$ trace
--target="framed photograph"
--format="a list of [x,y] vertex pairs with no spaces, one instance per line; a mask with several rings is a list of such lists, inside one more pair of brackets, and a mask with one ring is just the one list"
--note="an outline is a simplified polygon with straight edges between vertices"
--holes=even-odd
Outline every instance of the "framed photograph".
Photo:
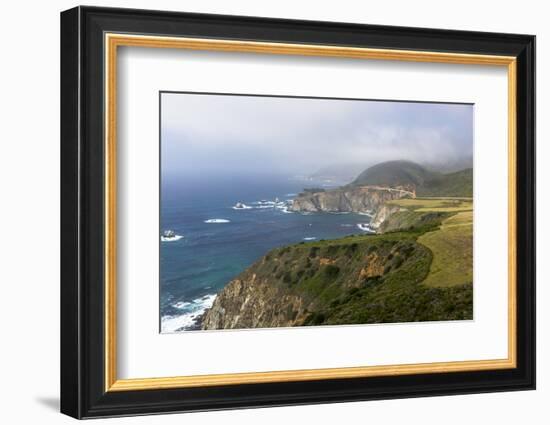
[[61,356],[61,412],[79,418],[535,389],[535,36],[119,9],[78,7],[61,13],[61,191],[62,197]]

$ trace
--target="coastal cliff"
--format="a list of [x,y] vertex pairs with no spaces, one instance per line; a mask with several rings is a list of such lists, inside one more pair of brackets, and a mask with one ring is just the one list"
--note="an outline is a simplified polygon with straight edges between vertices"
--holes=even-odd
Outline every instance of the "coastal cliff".
[[273,250],[263,257],[226,285],[202,319],[202,329],[231,329],[285,327],[315,325],[355,324],[436,320],[456,320],[472,318],[472,286],[470,281],[450,287],[429,287],[421,284],[429,274],[433,252],[415,240],[419,235],[437,228],[440,221],[435,218],[421,228],[408,231],[366,236],[351,236],[336,240],[297,244]]
[[[370,227],[378,234],[349,236],[336,240],[305,242],[272,250],[227,284],[201,319],[199,325],[203,330],[284,327],[318,325],[385,323],[473,319],[472,252],[472,200],[471,169],[445,175],[432,173],[405,161],[396,161],[374,167],[361,174],[353,184],[332,190],[316,189],[305,190],[295,198],[289,210],[295,212],[336,213],[351,212],[371,215]],[[415,198],[419,190],[434,198]]]
[[[473,197],[473,173],[471,168],[456,172],[446,174],[430,171],[421,166],[410,161],[398,160],[381,163],[371,167],[362,172],[351,184],[335,189],[308,189],[299,194],[292,202],[288,210],[296,212],[355,213],[369,214],[372,218],[369,226],[378,232],[386,231],[382,226],[391,216],[402,209],[395,205],[391,205],[391,201],[409,198],[424,197]],[[388,228],[397,228],[396,224],[391,224]]]
[[380,231],[382,224],[388,220],[391,216],[397,212],[399,212],[401,208],[397,206],[390,205],[381,205],[373,216],[370,223],[369,222],[370,227],[376,231]]
[[373,214],[379,207],[389,201],[403,198],[414,197],[414,192],[397,188],[386,188],[374,186],[349,186],[343,188],[328,190],[313,190],[300,193],[293,201],[289,210],[295,212],[322,212],[337,213],[348,212]]
[[[270,277],[258,275],[254,269],[262,268],[261,264],[252,267],[228,284],[218,295],[215,301],[204,317],[202,325],[203,329],[228,329],[287,326],[294,326],[304,322],[306,317],[304,299],[298,295],[290,293],[284,285],[275,284]],[[261,261],[266,262],[265,258]]]

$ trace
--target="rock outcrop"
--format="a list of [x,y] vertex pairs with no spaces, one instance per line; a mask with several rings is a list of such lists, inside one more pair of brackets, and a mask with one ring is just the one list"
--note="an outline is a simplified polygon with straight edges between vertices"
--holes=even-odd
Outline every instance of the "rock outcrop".
[[289,293],[284,286],[273,284],[273,277],[259,277],[251,268],[229,283],[224,288],[218,295],[212,306],[205,315],[202,325],[203,329],[231,329],[287,326],[294,326],[300,324],[305,318],[305,311],[304,300],[299,296]]
[[370,224],[369,222],[370,227],[378,232],[380,229],[382,224],[391,216],[402,209],[399,207],[385,204],[380,206],[372,218]]
[[340,213],[345,212],[366,213],[375,214],[378,208],[388,201],[409,197],[414,197],[414,193],[409,191],[393,188],[386,188],[371,186],[350,186],[337,189],[314,192],[305,192],[301,193],[294,199],[292,204],[289,209],[295,212],[319,212]]

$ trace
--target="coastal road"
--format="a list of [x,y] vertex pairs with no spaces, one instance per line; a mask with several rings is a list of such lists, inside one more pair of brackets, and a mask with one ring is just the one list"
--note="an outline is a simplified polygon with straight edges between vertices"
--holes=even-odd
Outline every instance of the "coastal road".
[[376,186],[372,186],[368,185],[370,186],[361,186],[368,189],[381,190],[385,190],[391,192],[398,192],[406,195],[410,195],[411,197],[416,198],[416,193],[411,191],[408,191],[403,189],[399,189],[388,187]]

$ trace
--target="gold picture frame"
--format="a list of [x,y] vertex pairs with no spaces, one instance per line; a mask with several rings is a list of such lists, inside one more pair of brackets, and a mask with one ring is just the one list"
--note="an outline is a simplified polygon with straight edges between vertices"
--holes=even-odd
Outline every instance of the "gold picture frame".
[[[505,369],[516,367],[516,277],[515,273],[516,245],[516,154],[516,134],[515,129],[516,107],[516,58],[511,56],[499,56],[455,53],[325,46],[222,40],[134,35],[107,33],[105,37],[106,109],[105,147],[107,167],[105,193],[106,216],[105,253],[106,272],[105,277],[105,336],[105,391],[118,391],[160,389],[310,380],[350,378],[449,372]],[[119,47],[141,47],[270,54],[336,57],[369,60],[385,60],[497,66],[508,68],[508,171],[509,175],[508,188],[509,209],[508,214],[509,239],[508,244],[508,357],[503,359],[355,367],[280,371],[171,377],[165,378],[117,379],[116,370],[116,202],[116,134],[117,52]]]
[[[253,407],[535,389],[535,35],[491,33],[322,22],[79,6],[61,13],[61,412],[76,418],[85,418]],[[507,109],[508,151],[507,178],[494,183],[507,190],[507,221],[508,225],[507,270],[507,295],[507,322],[501,324],[507,328],[507,356],[494,359],[289,370],[265,370],[253,372],[161,377],[122,378],[117,372],[119,332],[117,325],[117,234],[117,163],[123,153],[117,151],[117,96],[120,79],[117,63],[122,48],[165,49],[327,58],[361,61],[391,61],[398,64],[415,62],[493,67],[507,70]]]

